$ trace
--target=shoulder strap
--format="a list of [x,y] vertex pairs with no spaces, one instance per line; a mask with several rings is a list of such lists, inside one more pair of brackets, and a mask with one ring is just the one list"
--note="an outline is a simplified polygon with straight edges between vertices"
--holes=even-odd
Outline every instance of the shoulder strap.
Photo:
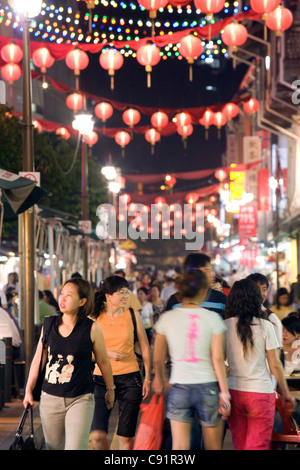
[[134,342],[135,344],[138,340],[137,336],[137,332],[136,319],[134,311],[132,308],[129,308],[131,315],[132,321],[134,328]]
[[52,326],[57,316],[55,315],[51,315],[53,316],[49,316],[45,317],[43,327],[44,328],[43,333],[44,333],[42,339],[43,347],[47,340],[48,336],[50,332]]

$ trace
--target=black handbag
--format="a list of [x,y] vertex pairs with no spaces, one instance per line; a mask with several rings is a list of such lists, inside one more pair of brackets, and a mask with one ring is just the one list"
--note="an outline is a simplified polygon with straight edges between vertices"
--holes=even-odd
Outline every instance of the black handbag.
[[[26,409],[25,408],[16,432],[15,438],[12,444],[10,445],[9,450],[37,450],[34,438],[33,419],[33,411],[31,405],[28,405]],[[29,413],[30,419],[30,436],[24,440],[22,436],[23,429],[28,415]]]
[[32,393],[33,397],[33,400],[38,402],[40,401],[42,386],[45,375],[45,370],[46,366],[43,367],[43,353],[44,347],[47,342],[47,339],[49,335],[52,326],[57,316],[55,315],[53,316],[45,317],[43,328],[44,328],[44,334],[42,338],[43,347],[41,357],[38,377],[34,388]]

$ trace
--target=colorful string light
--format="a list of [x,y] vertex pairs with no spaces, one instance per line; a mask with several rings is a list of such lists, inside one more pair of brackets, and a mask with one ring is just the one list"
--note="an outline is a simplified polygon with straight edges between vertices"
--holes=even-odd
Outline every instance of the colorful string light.
[[[97,44],[103,42],[138,40],[151,35],[152,22],[148,19],[148,12],[135,1],[95,0],[95,8],[88,10],[85,2],[78,0],[75,7],[56,5],[54,0],[44,0],[42,7],[41,15],[37,21],[32,21],[30,31],[35,38],[58,43],[90,43]],[[192,1],[191,4],[177,8],[169,4],[164,9],[160,8],[155,24],[155,35],[171,34],[174,32],[206,25],[207,22],[199,10],[196,10]],[[213,44],[204,41],[204,52],[199,59],[204,60],[221,55],[227,56],[227,48],[219,38],[214,38]],[[20,17],[14,15],[8,6],[4,6],[4,2],[0,2],[0,23],[10,28],[22,30],[22,25]],[[230,16],[241,10],[239,1],[226,2],[224,10],[216,18]],[[163,59],[175,57],[182,59],[177,45],[173,44],[161,49],[161,55]],[[128,48],[119,51],[127,57],[136,57],[135,51]],[[91,31],[88,27],[91,15]],[[127,19],[123,19],[125,10]],[[244,11],[248,7],[243,7]]]

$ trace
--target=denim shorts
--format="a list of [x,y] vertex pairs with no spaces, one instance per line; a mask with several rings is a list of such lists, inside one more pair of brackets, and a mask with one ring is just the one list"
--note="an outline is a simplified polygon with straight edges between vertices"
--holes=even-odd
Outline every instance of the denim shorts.
[[[142,379],[139,371],[131,373],[119,375],[114,375],[114,383],[116,387],[115,394],[115,398],[118,402],[119,413],[117,435],[125,437],[134,437],[140,408],[140,404],[142,400]],[[108,427],[111,410],[108,411],[105,400],[106,387],[102,376],[93,375],[94,384],[95,406],[95,411],[91,431],[98,430],[108,432]]]
[[218,411],[219,405],[219,386],[217,382],[210,382],[212,383],[194,384],[173,384],[170,389],[167,404],[167,412],[166,416],[171,420],[189,423],[192,423],[196,412],[202,426],[215,426],[220,422],[222,418]]

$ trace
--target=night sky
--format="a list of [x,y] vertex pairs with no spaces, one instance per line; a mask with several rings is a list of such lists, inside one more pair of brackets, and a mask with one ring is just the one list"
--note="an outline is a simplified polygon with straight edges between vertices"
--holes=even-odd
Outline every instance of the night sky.
[[[244,65],[240,65],[233,69],[231,60],[221,57],[218,69],[199,61],[193,64],[193,81],[189,82],[189,69],[186,61],[175,58],[165,61],[161,60],[159,64],[153,68],[151,76],[151,88],[147,88],[146,79],[146,72],[136,59],[130,58],[125,59],[122,68],[115,73],[115,90],[110,90],[110,78],[107,74],[99,80],[99,54],[90,54],[90,63],[89,68],[81,73],[81,80],[82,88],[93,94],[122,102],[139,105],[177,108],[205,106],[228,102],[234,98],[247,69]],[[190,171],[220,166],[222,154],[225,150],[225,132],[223,128],[220,139],[216,128],[212,126],[209,132],[209,139],[205,140],[205,132],[203,127],[195,124],[193,133],[188,139],[185,149],[181,137],[177,134],[167,137],[162,137],[160,142],[155,145],[155,154],[151,154],[151,146],[145,139],[144,135],[134,133],[133,139],[125,149],[124,158],[120,148],[112,138],[106,138],[101,135],[98,142],[94,147],[93,153],[98,156],[100,162],[105,164],[110,153],[114,164],[122,167],[122,173],[152,173]],[[113,115],[107,122],[106,127],[120,127],[125,126],[122,120],[122,112],[115,110]],[[143,115],[139,125],[150,125],[150,116]],[[101,121],[96,118],[96,126],[101,127]],[[207,85],[213,88],[207,91]]]

